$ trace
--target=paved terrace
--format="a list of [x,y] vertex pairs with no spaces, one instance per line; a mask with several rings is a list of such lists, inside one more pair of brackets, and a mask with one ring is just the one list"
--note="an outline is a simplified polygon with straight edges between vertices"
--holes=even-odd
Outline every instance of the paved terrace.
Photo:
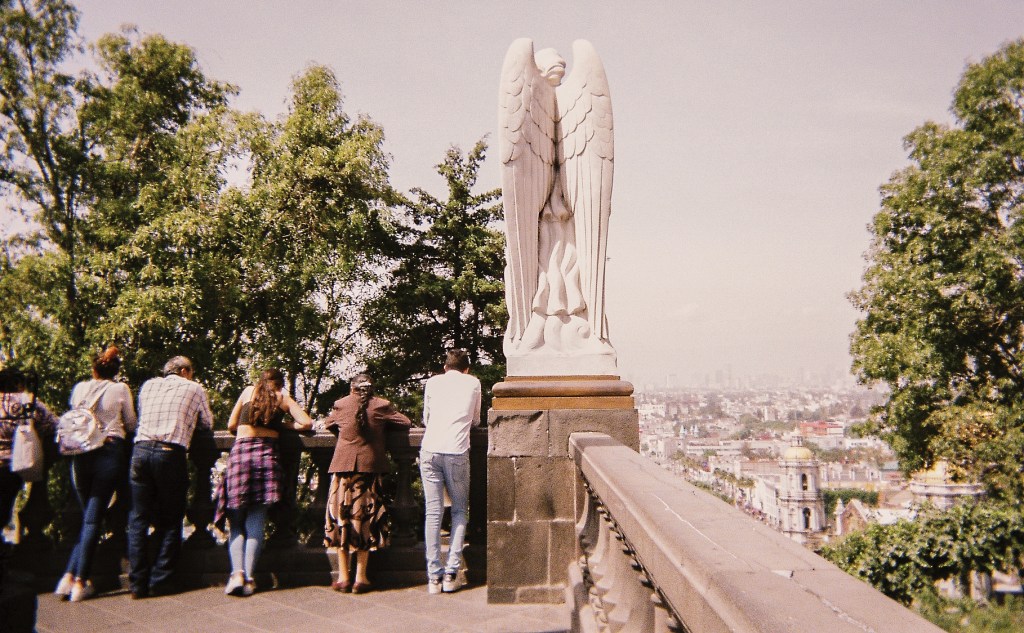
[[262,591],[249,598],[225,596],[222,587],[199,589],[164,597],[133,600],[127,591],[104,594],[80,603],[63,602],[51,594],[39,595],[37,623],[37,633],[73,632],[78,633],[98,632],[115,633],[163,631],[179,633],[292,632],[337,633],[484,633],[562,633],[570,630],[570,614],[566,605],[491,605],[486,602],[486,586],[474,585],[452,594],[428,595],[424,585],[383,590],[358,595],[336,593],[328,587],[304,587]]

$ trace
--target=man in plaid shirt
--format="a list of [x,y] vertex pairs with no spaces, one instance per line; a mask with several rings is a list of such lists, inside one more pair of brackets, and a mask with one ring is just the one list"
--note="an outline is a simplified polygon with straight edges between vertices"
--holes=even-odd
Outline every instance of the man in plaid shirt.
[[[212,426],[212,415],[205,390],[193,380],[194,372],[191,361],[183,356],[176,356],[165,364],[162,377],[154,378],[143,384],[139,394],[139,422],[131,460],[130,477],[133,504],[128,527],[129,580],[133,598],[139,598],[171,592],[170,581],[180,549],[188,483],[186,453],[196,426],[209,430]],[[154,529],[151,537],[158,543],[156,560],[150,562],[147,550],[147,535],[151,525]]]

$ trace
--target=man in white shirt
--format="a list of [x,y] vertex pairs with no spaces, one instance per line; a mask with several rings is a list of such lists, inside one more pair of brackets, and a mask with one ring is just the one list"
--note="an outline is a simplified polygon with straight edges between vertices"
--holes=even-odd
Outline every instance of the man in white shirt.
[[[467,523],[467,511],[469,488],[469,427],[480,424],[481,382],[469,374],[469,361],[467,352],[461,348],[447,351],[444,373],[430,378],[425,385],[423,421],[425,428],[420,455],[420,467],[425,499],[425,536],[429,594],[455,592],[465,584],[465,571],[462,567],[462,553]],[[451,500],[451,526],[449,551],[446,565],[441,565],[440,529],[444,506],[444,493],[446,489]]]
[[[184,356],[176,356],[165,364],[162,377],[154,378],[143,384],[139,394],[138,425],[130,468],[130,480],[133,504],[129,518],[128,535],[129,578],[132,597],[139,598],[173,592],[171,580],[181,544],[182,528],[189,482],[186,455],[195,428],[211,429],[213,420],[206,393],[202,386],[195,382],[192,362]],[[155,560],[149,558],[147,541],[156,541],[157,553]],[[153,529],[152,535],[147,534],[151,525]]]

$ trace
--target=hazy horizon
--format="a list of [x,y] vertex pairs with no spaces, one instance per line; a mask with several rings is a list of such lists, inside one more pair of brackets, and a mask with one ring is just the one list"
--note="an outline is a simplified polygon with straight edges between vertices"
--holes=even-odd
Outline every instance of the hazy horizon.
[[[603,59],[610,82],[616,129],[616,166],[607,276],[608,316],[623,378],[662,385],[669,373],[686,383],[691,376],[728,371],[736,376],[844,373],[849,369],[848,338],[857,315],[845,296],[859,285],[869,238],[866,226],[878,207],[878,187],[907,162],[901,138],[926,120],[948,122],[952,93],[965,65],[994,53],[1004,42],[1022,36],[1024,2],[909,3],[731,2],[727,4],[656,2],[628,8],[618,3],[545,2],[491,3],[429,1],[399,5],[303,0],[289,3],[224,1],[214,3],[141,0],[126,4],[82,0],[81,34],[90,42],[125,23],[193,46],[207,76],[240,86],[233,106],[274,118],[284,113],[290,80],[311,62],[329,65],[339,77],[348,113],[364,113],[382,125],[392,160],[392,184],[404,192],[416,186],[443,195],[443,183],[433,169],[451,143],[467,149],[497,128],[497,84],[504,54],[515,37],[531,37],[538,48],[556,46],[571,64],[571,40],[589,38]],[[500,185],[493,147],[478,184],[481,191]]]

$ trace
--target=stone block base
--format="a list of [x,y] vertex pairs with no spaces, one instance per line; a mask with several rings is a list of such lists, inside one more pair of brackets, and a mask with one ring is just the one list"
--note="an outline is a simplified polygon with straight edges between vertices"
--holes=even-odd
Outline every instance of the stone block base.
[[[487,558],[488,601],[492,603],[560,603],[565,600],[569,563],[577,559],[580,554],[574,524],[582,504],[582,483],[569,453],[568,439],[571,432],[586,431],[605,433],[635,450],[639,448],[638,414],[635,410],[615,407],[523,409],[510,409],[497,397],[488,416],[489,428],[487,506],[488,531]],[[608,394],[617,405],[624,396],[620,393]]]

